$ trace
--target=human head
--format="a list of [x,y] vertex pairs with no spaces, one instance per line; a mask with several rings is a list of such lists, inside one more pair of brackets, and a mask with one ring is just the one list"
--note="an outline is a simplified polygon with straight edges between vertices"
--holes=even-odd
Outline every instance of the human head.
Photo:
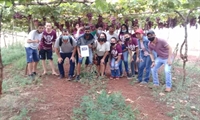
[[97,33],[98,34],[100,35],[102,33],[103,29],[103,25],[96,25]]
[[69,33],[67,29],[63,29],[62,31],[62,35],[69,35]]
[[44,25],[41,23],[39,23],[37,29],[37,30],[38,33],[42,33],[44,28]]
[[137,29],[135,33],[137,38],[140,39],[142,39],[144,35],[144,31],[141,29]]
[[109,33],[114,33],[115,29],[113,25],[110,25],[109,28]]
[[138,25],[134,25],[133,27],[133,31],[136,32],[136,30],[140,27]]
[[125,33],[124,36],[125,41],[129,41],[131,38],[131,34],[129,33]]
[[67,29],[63,29],[62,32],[62,38],[63,42],[67,43],[69,39],[69,33]]
[[52,30],[52,26],[51,23],[47,22],[45,26],[46,30],[48,31]]
[[117,38],[113,37],[112,37],[110,41],[111,47],[115,46],[117,42]]
[[149,30],[147,33],[148,40],[152,42],[155,40],[155,32],[153,30]]
[[98,38],[98,42],[103,43],[107,41],[107,37],[105,33],[101,33]]
[[84,30],[85,34],[85,39],[87,39],[87,41],[90,37],[91,32],[90,34],[91,30],[90,26],[85,26],[84,28],[85,32]]
[[122,24],[121,28],[120,33],[124,33],[128,32],[128,26],[126,24]]

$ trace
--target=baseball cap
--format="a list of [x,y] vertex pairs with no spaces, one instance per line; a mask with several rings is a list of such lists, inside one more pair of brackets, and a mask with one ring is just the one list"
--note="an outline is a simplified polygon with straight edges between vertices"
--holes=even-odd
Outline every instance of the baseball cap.
[[138,34],[139,33],[140,34],[144,34],[144,31],[141,29],[137,29],[135,33]]
[[149,30],[147,33],[147,37],[150,33],[152,35],[156,33],[152,30]]

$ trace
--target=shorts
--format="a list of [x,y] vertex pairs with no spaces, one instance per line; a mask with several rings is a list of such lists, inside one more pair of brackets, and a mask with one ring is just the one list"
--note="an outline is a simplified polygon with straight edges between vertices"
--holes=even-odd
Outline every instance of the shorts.
[[25,46],[26,54],[27,63],[36,62],[40,61],[39,60],[38,50],[37,49],[33,49],[29,47],[30,48],[26,48]]
[[42,49],[39,51],[39,56],[41,60],[47,60],[45,59],[49,60],[53,60],[52,55],[53,55],[53,51],[50,49],[46,50]]
[[[104,57],[102,56],[97,56],[96,61],[97,59],[97,65],[100,65],[101,61],[101,59]],[[104,59],[104,63],[105,65],[108,61],[109,56],[106,56],[105,61]]]

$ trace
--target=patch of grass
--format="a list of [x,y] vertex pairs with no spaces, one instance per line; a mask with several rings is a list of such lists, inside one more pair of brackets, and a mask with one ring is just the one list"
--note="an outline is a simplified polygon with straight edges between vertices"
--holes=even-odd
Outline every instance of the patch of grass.
[[200,114],[200,109],[199,111],[200,105],[200,99],[196,97],[199,96],[200,96],[200,92],[199,94],[200,88],[200,81],[199,83],[200,69],[198,63],[191,63],[187,64],[186,69],[187,73],[186,80],[184,85],[182,85],[183,81],[182,82],[183,78],[182,65],[180,62],[181,61],[176,61],[173,67],[175,69],[171,72],[173,73],[172,78],[173,76],[173,85],[172,89],[173,91],[169,93],[164,93],[164,95],[160,95],[161,92],[162,94],[165,88],[165,82],[164,73],[160,74],[160,76],[159,76],[163,86],[162,85],[159,89],[153,90],[153,95],[159,99],[160,101],[165,102],[168,106],[173,108],[173,111],[169,113],[166,114],[171,117],[175,120],[199,120]]
[[27,115],[29,111],[27,108],[22,108],[20,111],[19,115],[12,117],[12,120],[31,120],[30,117],[27,116]]
[[91,95],[85,96],[82,98],[82,102],[79,108],[75,108],[73,112],[74,112],[74,116],[71,118],[74,120],[86,120],[84,119],[91,120],[135,120],[135,117],[134,112],[129,105],[126,105],[125,101],[121,94],[117,93],[109,94],[104,90],[103,90],[98,94],[96,93]]
[[24,59],[26,59],[25,56],[26,52],[25,54],[25,48],[22,44],[18,43],[17,44],[9,46],[8,48],[2,48],[2,57],[3,65],[7,65],[13,63],[14,63],[20,58],[24,57]]

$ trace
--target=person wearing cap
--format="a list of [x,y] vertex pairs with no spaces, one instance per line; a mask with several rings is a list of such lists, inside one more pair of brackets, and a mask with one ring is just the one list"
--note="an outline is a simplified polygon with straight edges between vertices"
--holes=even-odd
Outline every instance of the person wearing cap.
[[[149,46],[148,48],[149,41],[145,35],[144,37],[144,33],[142,29],[138,29],[137,31],[136,29],[136,36],[138,39],[139,56],[139,60],[138,75],[138,83],[148,83],[149,81],[151,70],[151,65],[152,64],[151,60],[149,52],[150,54]],[[143,80],[143,77],[144,70],[145,68],[145,72],[146,72]]]
[[[165,91],[170,93],[172,85],[171,74],[172,55],[172,49],[168,43],[164,40],[156,37],[155,32],[151,30],[147,33],[148,39],[150,42],[149,47],[152,64],[151,67],[152,67],[152,71],[153,83],[155,86],[159,86],[158,71],[158,70],[164,63],[165,67],[164,69],[165,71],[165,75],[166,87]],[[159,56],[155,59],[154,59],[152,51],[154,50],[157,54]]]
[[60,78],[64,78],[65,77],[65,73],[63,65],[66,58],[68,58],[69,59],[70,67],[69,66],[68,80],[72,80],[74,73],[75,65],[75,61],[76,45],[76,41],[69,35],[68,30],[64,29],[62,31],[62,35],[58,38],[57,39],[55,43],[55,51],[58,58],[58,67],[60,74]]
[[92,36],[90,26],[85,26],[85,29],[84,34],[79,37],[77,41],[77,45],[78,57],[77,74],[76,79],[77,81],[80,80],[80,75],[81,65],[84,57],[81,56],[81,54],[80,47],[84,45],[88,45],[89,49],[89,55],[88,59],[89,65],[87,66],[91,68],[91,66],[93,63],[93,51],[92,53],[93,49],[95,40],[93,34]]

